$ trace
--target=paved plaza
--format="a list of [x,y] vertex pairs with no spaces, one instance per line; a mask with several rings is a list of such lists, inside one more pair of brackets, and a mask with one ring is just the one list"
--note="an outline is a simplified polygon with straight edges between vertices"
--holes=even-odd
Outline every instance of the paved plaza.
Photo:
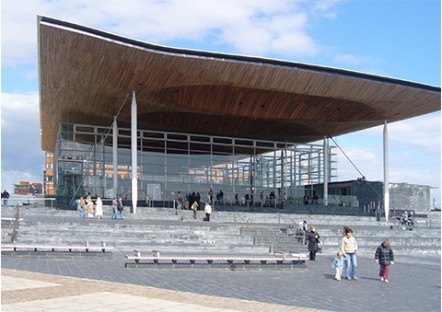
[[2,255],[2,311],[210,311],[406,311],[441,311],[441,272],[440,257],[408,256],[397,257],[396,262],[391,268],[390,283],[384,283],[378,280],[378,266],[370,255],[358,255],[359,272],[359,281],[334,280],[334,273],[331,267],[332,255],[319,254],[315,262],[309,261],[306,267],[292,270],[265,270],[259,271],[197,268],[199,269],[128,269],[123,266],[126,261],[123,254],[115,252],[110,260],[100,257],[20,256]]

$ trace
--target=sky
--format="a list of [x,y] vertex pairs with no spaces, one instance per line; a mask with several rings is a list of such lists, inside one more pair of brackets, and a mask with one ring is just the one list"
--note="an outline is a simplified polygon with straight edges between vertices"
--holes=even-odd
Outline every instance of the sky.
[[[197,0],[21,0],[1,0],[1,189],[12,190],[12,184],[20,181],[43,182],[44,154],[41,148],[39,121],[39,87],[37,53],[37,14],[67,21],[141,41],[174,47],[263,57],[344,69],[422,83],[441,87],[441,9],[439,0],[224,0],[217,1]],[[441,202],[441,115],[440,111],[388,125],[390,182],[433,186],[431,196],[438,208]],[[360,178],[359,170],[370,181],[383,181],[383,126],[333,138],[352,161],[347,160],[343,153],[338,152],[338,181]]]

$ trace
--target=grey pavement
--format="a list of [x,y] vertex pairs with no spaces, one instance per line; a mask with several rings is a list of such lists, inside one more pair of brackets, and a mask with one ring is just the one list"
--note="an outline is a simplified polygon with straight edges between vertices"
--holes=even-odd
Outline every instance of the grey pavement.
[[[313,311],[317,310],[342,311],[441,311],[441,264],[439,256],[399,256],[391,268],[390,283],[384,283],[378,280],[378,266],[374,261],[372,255],[358,255],[359,281],[333,280],[334,272],[331,267],[332,255],[319,254],[316,261],[309,261],[306,267],[292,270],[233,271],[228,269],[128,269],[123,266],[126,261],[123,254],[115,251],[111,260],[100,257],[21,256],[2,255],[2,310],[41,311],[33,300],[42,299],[37,291],[31,293],[21,290],[5,289],[5,282],[24,285],[23,281],[32,280],[41,283],[46,280],[36,273],[44,273],[53,278],[71,277],[106,283],[102,285],[88,286],[80,292],[73,291],[67,286],[65,307],[69,305],[71,311],[84,311],[86,303],[94,304],[90,311],[149,311]],[[148,291],[127,293],[132,287],[147,287],[154,287]],[[58,303],[52,302],[52,310],[45,306],[43,311],[57,311]],[[113,288],[105,287],[109,281],[120,287]],[[63,284],[59,281],[47,278],[48,283]],[[31,303],[28,307],[23,305],[28,298]],[[87,287],[99,287],[102,292]],[[135,306],[126,302],[140,302]],[[156,290],[156,295],[151,295],[152,289]],[[168,292],[160,296],[160,292]]]

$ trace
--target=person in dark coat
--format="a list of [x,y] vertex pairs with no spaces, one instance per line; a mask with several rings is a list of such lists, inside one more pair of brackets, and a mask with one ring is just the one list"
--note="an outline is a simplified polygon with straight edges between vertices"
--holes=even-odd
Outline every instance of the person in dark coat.
[[317,250],[318,252],[318,247],[320,235],[316,232],[316,228],[314,226],[310,226],[309,230],[306,234],[306,241],[308,245],[309,255],[309,260],[315,261],[316,255]]
[[394,264],[394,254],[389,241],[387,238],[376,250],[375,255],[375,261],[380,265],[380,269],[379,276],[381,277],[380,280],[387,283],[389,282],[389,274],[390,264]]
[[1,197],[3,200],[3,205],[6,206],[8,205],[8,200],[10,196],[10,195],[6,189],[5,188],[4,192],[1,193]]

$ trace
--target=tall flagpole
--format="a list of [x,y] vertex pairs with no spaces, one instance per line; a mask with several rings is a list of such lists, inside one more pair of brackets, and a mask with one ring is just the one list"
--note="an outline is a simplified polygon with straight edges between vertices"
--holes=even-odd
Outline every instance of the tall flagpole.
[[384,122],[383,138],[384,158],[383,157],[384,165],[384,201],[385,219],[387,223],[389,220],[389,176],[388,155],[388,134],[387,121]]
[[324,137],[323,148],[323,172],[324,177],[323,186],[323,192],[324,206],[328,206],[328,191],[329,171],[329,159],[328,152],[329,148],[328,139],[325,135]]
[[114,196],[116,197],[118,196],[117,192],[118,188],[118,133],[117,116],[114,116],[113,131],[113,138],[112,143],[113,141],[113,182]]
[[131,116],[131,149],[132,171],[132,201],[133,213],[136,214],[138,195],[137,172],[137,114],[137,105],[136,100],[135,91],[132,92]]

